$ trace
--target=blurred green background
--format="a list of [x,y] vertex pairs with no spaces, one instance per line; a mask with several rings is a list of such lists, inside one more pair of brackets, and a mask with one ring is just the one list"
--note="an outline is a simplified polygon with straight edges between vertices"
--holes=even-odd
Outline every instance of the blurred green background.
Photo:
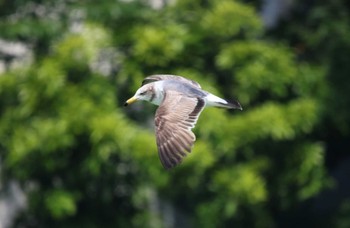
[[[0,227],[274,227],[350,227],[350,25],[349,2],[345,0],[295,1],[250,0],[246,1],[222,0],[124,1],[78,1],[70,0],[50,1],[0,0]],[[164,170],[158,158],[153,127],[153,117],[156,107],[149,103],[139,102],[125,109],[121,104],[136,91],[145,76],[157,73],[179,74],[197,81],[207,90],[223,97],[238,99],[244,108],[243,112],[209,108],[204,110],[194,131],[198,137],[195,147],[181,165],[170,171]]]

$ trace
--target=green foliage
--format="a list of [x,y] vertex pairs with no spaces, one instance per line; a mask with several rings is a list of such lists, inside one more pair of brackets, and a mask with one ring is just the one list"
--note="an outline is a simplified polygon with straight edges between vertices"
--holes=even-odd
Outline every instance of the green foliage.
[[133,52],[136,58],[141,60],[144,63],[148,65],[156,65],[163,66],[171,61],[173,61],[180,57],[180,53],[184,50],[184,41],[186,41],[186,35],[187,31],[182,27],[175,24],[165,28],[159,27],[159,28],[148,26],[144,26],[135,29],[135,36],[134,34],[135,43],[133,48]]
[[251,100],[255,100],[261,91],[265,91],[271,94],[274,98],[279,97],[286,96],[288,92],[288,87],[298,78],[297,69],[293,63],[294,60],[291,52],[281,45],[272,44],[261,41],[243,41],[239,42],[236,42],[223,47],[217,58],[217,64],[221,69],[234,71],[239,89],[237,92],[241,101],[248,104]]
[[261,31],[261,22],[251,7],[241,4],[235,1],[223,1],[213,1],[211,9],[206,12],[202,18],[201,25],[206,32],[215,33],[216,37],[225,38],[238,35],[243,31],[247,34],[251,35],[255,35]]
[[57,219],[63,218],[70,215],[75,214],[76,210],[75,201],[73,197],[67,192],[58,190],[54,190],[53,192],[48,193],[46,197],[45,198],[45,202],[46,206],[54,218]]
[[[160,207],[165,201],[186,217],[186,222],[196,227],[223,227],[227,226],[254,227],[271,227],[280,225],[280,216],[294,213],[294,208],[317,194],[330,183],[324,167],[324,144],[311,136],[320,123],[323,109],[319,96],[325,93],[324,69],[304,62],[299,63],[291,49],[281,43],[268,41],[263,38],[262,24],[253,8],[236,1],[193,1],[179,0],[158,11],[138,2],[129,3],[109,1],[96,5],[92,2],[71,7],[86,12],[86,20],[78,31],[66,31],[49,41],[49,51],[43,55],[39,52],[34,64],[26,68],[12,70],[0,76],[0,139],[0,154],[4,178],[19,180],[29,198],[28,207],[17,219],[16,226],[28,226],[33,223],[40,227],[86,227],[114,226],[165,227]],[[148,104],[138,103],[123,111],[119,106],[140,84],[143,77],[152,73],[171,73],[180,74],[200,82],[203,88],[219,95],[239,99],[245,109],[241,112],[210,108],[204,110],[195,129],[197,141],[193,150],[180,166],[168,172],[164,170],[159,161],[152,126],[154,107]],[[109,77],[103,77],[94,67],[104,50],[113,47],[117,53],[119,66]]]
[[[348,92],[350,88],[350,83],[348,73],[350,69],[349,65],[350,37],[350,32],[348,28],[350,24],[349,9],[347,1],[341,0],[332,1],[332,2],[322,0],[307,6],[308,10],[300,13],[302,7],[294,12],[288,25],[278,29],[277,35],[285,40],[290,40],[300,53],[303,58],[319,66],[324,66],[325,74],[327,78],[326,93],[321,96],[323,103],[327,107],[324,114],[332,126],[329,130],[329,134],[339,134],[339,138],[348,138],[349,131],[350,113],[348,108],[350,103]],[[289,35],[286,37],[281,37],[284,33]],[[303,5],[303,0],[298,2]]]

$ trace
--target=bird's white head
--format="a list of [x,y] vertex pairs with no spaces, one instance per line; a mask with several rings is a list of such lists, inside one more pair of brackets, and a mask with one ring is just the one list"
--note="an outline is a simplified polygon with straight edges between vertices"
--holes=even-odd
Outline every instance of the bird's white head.
[[152,84],[154,83],[150,83],[144,85],[137,90],[134,96],[127,100],[124,104],[124,106],[126,106],[135,102],[136,101],[140,100],[151,101],[155,98],[155,94],[153,85]]

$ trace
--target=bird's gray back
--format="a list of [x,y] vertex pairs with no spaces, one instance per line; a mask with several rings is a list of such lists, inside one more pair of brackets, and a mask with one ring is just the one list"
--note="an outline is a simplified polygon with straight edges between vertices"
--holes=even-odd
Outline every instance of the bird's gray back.
[[209,93],[191,84],[182,82],[183,81],[171,80],[164,80],[163,84],[164,86],[165,91],[169,90],[173,90],[181,93],[186,95],[186,96],[203,98]]

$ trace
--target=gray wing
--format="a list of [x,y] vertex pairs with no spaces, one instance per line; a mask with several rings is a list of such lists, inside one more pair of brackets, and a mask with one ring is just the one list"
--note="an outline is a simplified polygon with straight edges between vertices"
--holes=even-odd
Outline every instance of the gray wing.
[[142,83],[142,86],[149,83],[161,80],[176,80],[181,81],[187,83],[189,83],[200,89],[201,89],[201,86],[196,82],[192,80],[184,78],[185,77],[174,75],[162,74],[160,75],[152,75],[145,78]]
[[155,115],[156,139],[158,149],[159,157],[163,165],[167,170],[179,164],[186,155],[186,152],[190,152],[196,139],[195,135],[191,130],[195,125],[201,112],[204,109],[205,103],[204,99],[193,97],[187,97],[175,91],[168,91],[165,95],[165,97],[162,103],[157,110]]

